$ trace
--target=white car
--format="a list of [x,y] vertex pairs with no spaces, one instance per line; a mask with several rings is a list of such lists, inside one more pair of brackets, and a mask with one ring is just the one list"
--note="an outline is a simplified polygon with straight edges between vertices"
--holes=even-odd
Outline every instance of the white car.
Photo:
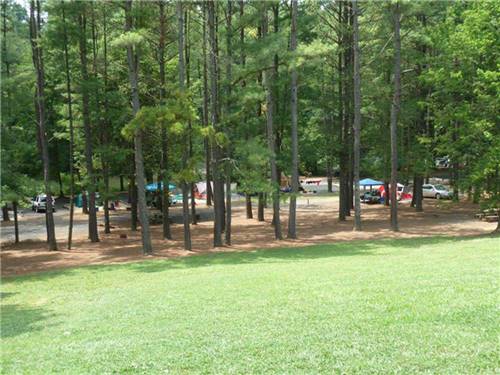
[[[34,197],[33,196],[32,203],[32,211],[38,212],[42,211],[46,211],[46,208],[47,198],[45,194],[41,194]],[[53,210],[55,213],[55,200],[52,196],[52,202]]]
[[424,184],[422,188],[423,190],[423,197],[426,198],[434,198],[438,199],[445,198],[451,198],[452,193],[443,185],[439,184],[434,185],[430,184]]

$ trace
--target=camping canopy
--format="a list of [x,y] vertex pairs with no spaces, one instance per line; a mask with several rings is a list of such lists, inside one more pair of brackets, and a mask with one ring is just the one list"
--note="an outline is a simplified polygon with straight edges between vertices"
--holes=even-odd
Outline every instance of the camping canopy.
[[[151,192],[157,191],[158,189],[158,183],[151,183],[146,185],[146,191]],[[172,184],[169,184],[169,190],[172,190],[176,188],[176,186]],[[160,182],[160,189],[163,190],[163,184],[164,183]]]
[[359,181],[360,186],[376,186],[383,185],[383,182],[374,180],[370,178],[365,178],[365,179]]

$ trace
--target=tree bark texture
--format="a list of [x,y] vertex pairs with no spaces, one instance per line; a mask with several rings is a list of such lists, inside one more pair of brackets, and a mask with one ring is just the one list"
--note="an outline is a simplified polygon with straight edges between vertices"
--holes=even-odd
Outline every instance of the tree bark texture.
[[55,228],[53,214],[52,195],[50,189],[50,166],[47,133],[45,125],[45,77],[42,46],[39,44],[41,19],[40,10],[40,3],[36,0],[36,11],[35,8],[35,0],[30,0],[30,35],[32,51],[33,64],[36,71],[36,117],[38,125],[38,135],[41,157],[43,164],[43,173],[46,198],[46,218],[47,240],[49,246],[49,250],[53,251],[57,250],[57,244],[55,234]]
[[[153,252],[150,234],[148,211],[146,203],[145,189],[144,168],[142,142],[143,135],[141,129],[136,129],[134,137],[135,159],[137,194],[137,199],[139,220],[141,225],[141,231],[143,250],[144,254],[150,254]],[[127,57],[129,76],[131,91],[133,115],[135,116],[140,109],[140,105],[138,87],[138,56],[134,51],[134,47],[130,45],[127,48]],[[132,0],[127,0],[125,3],[126,16],[125,29],[127,32],[132,30],[133,25],[133,21],[131,13],[132,7]]]

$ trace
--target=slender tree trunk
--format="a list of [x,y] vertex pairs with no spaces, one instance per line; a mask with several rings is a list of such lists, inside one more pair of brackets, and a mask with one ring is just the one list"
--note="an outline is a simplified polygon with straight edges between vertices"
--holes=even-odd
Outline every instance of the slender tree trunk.
[[[107,119],[103,120],[103,116],[101,114],[101,105],[99,88],[96,83],[94,96],[95,104],[95,110],[96,116],[99,120],[99,126],[98,130],[101,149],[100,156],[101,156],[102,175],[104,183],[104,202],[103,206],[104,210],[105,233],[110,234],[109,209],[109,180],[107,176],[108,172],[107,171],[106,152],[102,150],[107,144],[106,127],[108,126]],[[97,83],[99,79],[98,74],[97,47],[97,33],[95,19],[95,12],[94,5],[92,2],[91,15],[91,30],[93,63],[92,61],[94,81]],[[107,50],[106,30],[104,30],[105,46],[105,64],[107,65]],[[104,116],[106,117],[108,108],[106,95],[108,94],[105,92],[105,101]],[[107,86],[107,66],[105,68],[104,80],[105,91]],[[105,21],[105,11],[104,13],[104,23]]]
[[225,237],[225,241],[226,245],[231,245],[231,225],[232,217],[231,213],[232,213],[231,190],[231,167],[228,161],[226,168],[226,186],[225,190],[226,196],[226,218]]
[[339,126],[338,139],[340,143],[339,152],[339,219],[341,221],[346,221],[345,206],[346,196],[345,182],[346,178],[345,167],[346,163],[345,158],[345,143],[344,134],[345,122],[344,99],[345,94],[344,91],[344,55],[343,51],[344,45],[345,33],[342,28],[344,23],[344,8],[342,2],[338,2],[338,18],[339,30],[337,36],[339,44],[338,45],[338,61],[337,65],[338,77],[338,118]]
[[124,177],[125,176],[121,175],[119,176],[120,190],[121,191],[123,192],[125,190],[124,181]]
[[[103,51],[104,69],[103,73],[104,89],[104,115],[105,119],[102,130],[102,146],[103,148],[108,146],[109,138],[108,130],[111,126],[109,119],[108,84],[108,48],[107,38],[108,34],[107,25],[107,12],[106,5],[104,2],[103,21]],[[104,186],[104,209],[105,233],[107,234],[111,233],[109,206],[110,191],[109,172],[109,165],[108,156],[109,152],[106,148],[102,153],[101,157],[102,159],[102,167]]]
[[[189,15],[189,11],[187,8],[184,12],[184,41],[185,69],[186,87],[189,92],[190,86],[190,57],[189,26],[190,22]],[[197,222],[196,212],[195,189],[195,183],[191,181],[188,186],[191,199],[190,198],[191,207],[190,205],[191,213],[191,223],[196,226]],[[192,124],[190,119],[188,122],[188,133],[187,137],[188,141],[188,158],[193,157],[192,132]]]
[[390,194],[391,216],[391,229],[394,231],[399,231],[398,218],[397,184],[398,180],[398,161],[397,138],[397,130],[398,118],[400,107],[401,85],[401,63],[400,18],[400,7],[398,2],[395,3],[393,12],[394,26],[394,92],[393,101],[391,109],[391,121],[390,125],[391,143],[391,179]]
[[252,202],[250,194],[246,193],[245,194],[246,215],[247,220],[248,219],[252,219],[253,217],[252,206]]
[[[207,61],[207,50],[206,11],[204,7],[203,14],[202,31],[203,37],[202,45],[203,59],[203,125],[205,128],[208,127],[209,121],[208,102],[209,104],[208,82]],[[206,180],[206,205],[211,207],[213,197],[211,181],[211,175],[210,171],[211,157],[210,143],[207,137],[204,141],[205,160]]]
[[258,221],[264,221],[264,212],[265,204],[264,193],[260,192],[258,194]]
[[9,213],[8,211],[8,207],[9,206],[6,205],[2,206],[2,221],[10,221]]
[[[232,5],[232,0],[227,0],[226,25],[226,48],[227,52],[226,63],[226,82],[227,80],[226,88],[225,115],[226,117],[230,117],[231,113],[232,97],[232,65],[233,61],[232,48],[232,39],[233,35],[232,22],[232,14],[233,10]],[[229,144],[226,148],[227,159],[225,169],[225,178],[226,182],[225,193],[226,197],[225,206],[225,241],[226,245],[231,245],[231,223],[232,219],[231,184],[231,147]],[[230,131],[230,127],[227,127],[226,132],[228,138],[231,138]]]
[[414,208],[416,204],[416,194],[417,178],[418,178],[415,174],[413,177],[412,198],[412,201],[411,199],[410,207],[412,207]]
[[[459,164],[455,156],[455,158],[452,163],[452,176],[453,192],[452,199],[455,203],[459,201]],[[453,137],[452,135],[452,137],[454,142],[457,142],[459,138],[458,129],[459,131],[459,125],[458,121],[454,121]]]
[[326,165],[327,185],[327,191],[330,193],[334,192],[333,191],[333,181],[332,164],[331,157],[327,157],[327,162],[326,160],[327,165]]
[[13,208],[14,224],[15,239],[15,243],[19,243],[19,236],[18,217],[18,203],[15,199],[12,203]]
[[[275,236],[276,239],[281,240],[282,238],[280,217],[279,186],[276,186],[276,182],[278,178],[277,173],[275,142],[275,137],[273,125],[273,112],[274,108],[273,86],[272,84],[274,77],[273,73],[274,69],[264,69],[263,74],[263,81],[266,92],[266,100],[267,110],[266,114],[267,122],[267,139],[270,156],[271,176],[271,180],[273,185],[273,216]],[[264,11],[262,19],[262,35],[265,39],[268,29],[268,24],[267,7]]]
[[[162,194],[162,203],[161,207],[162,211],[162,221],[163,239],[172,239],[170,227],[169,212],[169,204],[170,206],[169,193],[168,164],[168,145],[167,130],[165,125],[162,125],[161,134],[162,153],[161,157],[160,174],[160,179],[162,182],[163,187]],[[159,2],[160,18],[160,33],[158,53],[159,53],[160,94],[160,105],[165,105],[166,94],[165,83],[165,42],[166,34],[165,3],[160,0]]]
[[85,190],[81,192],[82,196],[82,210],[83,214],[88,215],[89,213],[88,207],[89,207],[87,196],[87,192]]
[[74,167],[74,130],[72,106],[71,80],[69,60],[68,41],[65,13],[65,3],[61,0],[63,28],[64,50],[65,69],[66,83],[67,99],[70,140],[69,138],[69,165],[70,181],[69,224],[67,248],[70,251],[72,244],[72,240],[74,217],[75,184]]
[[[211,150],[210,143],[208,139],[205,139],[204,142],[205,158],[206,180],[206,205],[208,206],[212,206],[213,197],[213,193],[211,181],[211,171],[210,173],[211,167],[210,169],[211,161]],[[208,123],[207,121],[207,125],[208,127]]]
[[344,97],[344,134],[345,156],[345,200],[344,207],[346,216],[351,216],[351,210],[353,207],[353,136],[352,132],[353,108],[352,104],[353,98],[353,87],[352,83],[353,77],[353,66],[352,43],[351,34],[349,31],[352,26],[352,11],[350,2],[346,1],[344,4],[344,23],[345,27],[344,50],[344,72],[345,76]]
[[93,166],[93,143],[89,109],[89,97],[88,86],[89,78],[87,66],[86,11],[84,7],[79,15],[80,37],[79,41],[80,57],[81,78],[82,114],[85,139],[85,157],[87,173],[89,180],[87,187],[88,194],[89,226],[89,239],[93,242],[99,242],[97,226],[96,203],[96,183]]
[[[135,176],[133,173],[129,178],[129,198],[131,207],[131,230],[133,231],[137,231],[138,225],[138,219],[137,196],[137,190]],[[132,159],[132,166],[134,162]]]
[[422,190],[424,178],[420,175],[416,176],[415,177],[414,183],[415,187],[415,207],[417,212],[422,212],[423,210],[423,190]]
[[[178,40],[179,82],[181,91],[185,92],[185,67],[184,50],[185,46],[184,33],[184,22],[183,3],[178,0],[177,5],[178,35]],[[189,213],[189,185],[187,181],[181,181],[183,203],[182,201],[183,213],[184,239],[184,248],[187,250],[191,250],[191,239]],[[183,168],[187,168],[188,158],[189,158],[188,151],[188,144],[189,130],[183,135],[183,147],[182,164]]]
[[384,183],[384,188],[385,194],[384,205],[386,206],[390,206],[390,202],[389,187],[389,181],[385,180]]
[[[10,62],[8,57],[7,56],[7,6],[8,2],[6,1],[2,1],[1,5],[2,13],[2,18],[3,24],[2,31],[3,35],[2,42],[2,55],[3,57],[2,62],[4,63],[6,76],[9,77],[10,75]],[[8,104],[6,107],[8,111],[8,113],[10,113]]]
[[[271,76],[273,77],[272,88],[273,108],[272,110],[273,126],[274,133],[273,134],[275,144],[274,148],[275,152],[275,159],[277,159],[281,151],[283,130],[281,125],[282,121],[280,121],[280,112],[279,108],[280,100],[278,85],[274,84],[274,81],[279,79],[279,58],[277,52],[274,55],[274,62]],[[279,3],[271,5],[273,16],[273,33],[277,34],[279,31]],[[282,170],[276,162],[276,172],[275,179],[271,182],[277,185],[279,195],[281,184],[281,180]],[[274,193],[273,196],[273,212],[272,225],[275,226],[277,221],[281,227],[279,216],[276,212],[280,213],[278,208],[277,212],[274,208],[275,207],[274,198]],[[279,208],[279,201],[278,206]]]
[[39,1],[36,2],[36,17],[35,14],[35,0],[30,0],[30,35],[32,51],[33,64],[36,71],[37,80],[36,87],[36,116],[38,124],[38,135],[41,157],[43,164],[43,171],[46,200],[46,218],[47,240],[49,246],[49,250],[53,251],[57,250],[57,244],[55,234],[55,228],[53,214],[52,195],[50,189],[50,163],[49,159],[47,133],[45,126],[45,83],[43,57],[42,47],[39,43],[40,34],[39,36],[41,22],[40,7]]
[[[208,14],[208,21],[210,52],[210,61],[209,65],[211,106],[211,122],[216,132],[219,131],[219,111],[218,88],[218,69],[217,52],[216,29],[215,3],[211,1],[206,3]],[[222,233],[224,214],[223,201],[224,199],[219,167],[219,157],[220,151],[215,141],[211,147],[211,159],[212,167],[211,171],[214,184],[214,247],[218,247],[222,246]]]
[[[297,85],[298,75],[295,66],[291,71],[291,133],[292,155],[292,182],[291,180],[292,190],[290,200],[288,230],[287,237],[293,239],[297,238],[296,227],[296,198],[299,191],[298,187],[299,179],[298,166],[299,162],[298,147],[297,111]],[[291,36],[290,48],[293,54],[297,47],[297,24],[298,2],[297,0],[292,0]]]
[[[151,254],[153,250],[152,247],[150,234],[148,213],[147,209],[145,191],[144,168],[142,144],[143,135],[141,130],[137,129],[134,136],[137,194],[138,210],[141,226],[142,242],[144,254]],[[135,116],[140,109],[140,105],[138,89],[138,58],[137,54],[133,52],[133,48],[130,44],[127,48],[127,58],[131,91],[133,115]],[[127,0],[125,3],[126,22],[125,20],[125,31],[129,33],[132,29],[133,23],[131,12],[132,8],[132,0]]]
[[360,192],[360,186],[359,182],[360,178],[360,142],[361,120],[361,92],[360,69],[360,63],[361,53],[359,45],[358,6],[357,0],[352,0],[353,14],[353,27],[354,71],[354,124],[353,128],[354,134],[354,166],[353,170],[354,178],[354,201],[355,219],[354,228],[357,232],[361,230],[361,215]]

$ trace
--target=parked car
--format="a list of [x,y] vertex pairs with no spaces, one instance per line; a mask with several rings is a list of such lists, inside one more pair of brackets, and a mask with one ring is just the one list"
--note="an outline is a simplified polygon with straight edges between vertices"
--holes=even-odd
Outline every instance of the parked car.
[[443,156],[445,157],[440,157],[435,159],[435,167],[439,169],[446,169],[450,167],[450,160],[448,156]]
[[434,185],[430,184],[424,184],[422,188],[423,190],[423,197],[426,198],[434,198],[438,199],[445,198],[451,198],[452,194],[444,185],[438,184]]
[[[45,194],[41,194],[34,197],[33,196],[32,203],[32,211],[38,212],[47,210],[46,209],[47,203],[47,198]],[[52,196],[52,200],[53,212],[55,212],[55,200]]]
[[361,195],[361,202],[369,204],[377,204],[381,202],[381,198],[380,194],[378,190],[370,192],[365,192],[365,193]]

